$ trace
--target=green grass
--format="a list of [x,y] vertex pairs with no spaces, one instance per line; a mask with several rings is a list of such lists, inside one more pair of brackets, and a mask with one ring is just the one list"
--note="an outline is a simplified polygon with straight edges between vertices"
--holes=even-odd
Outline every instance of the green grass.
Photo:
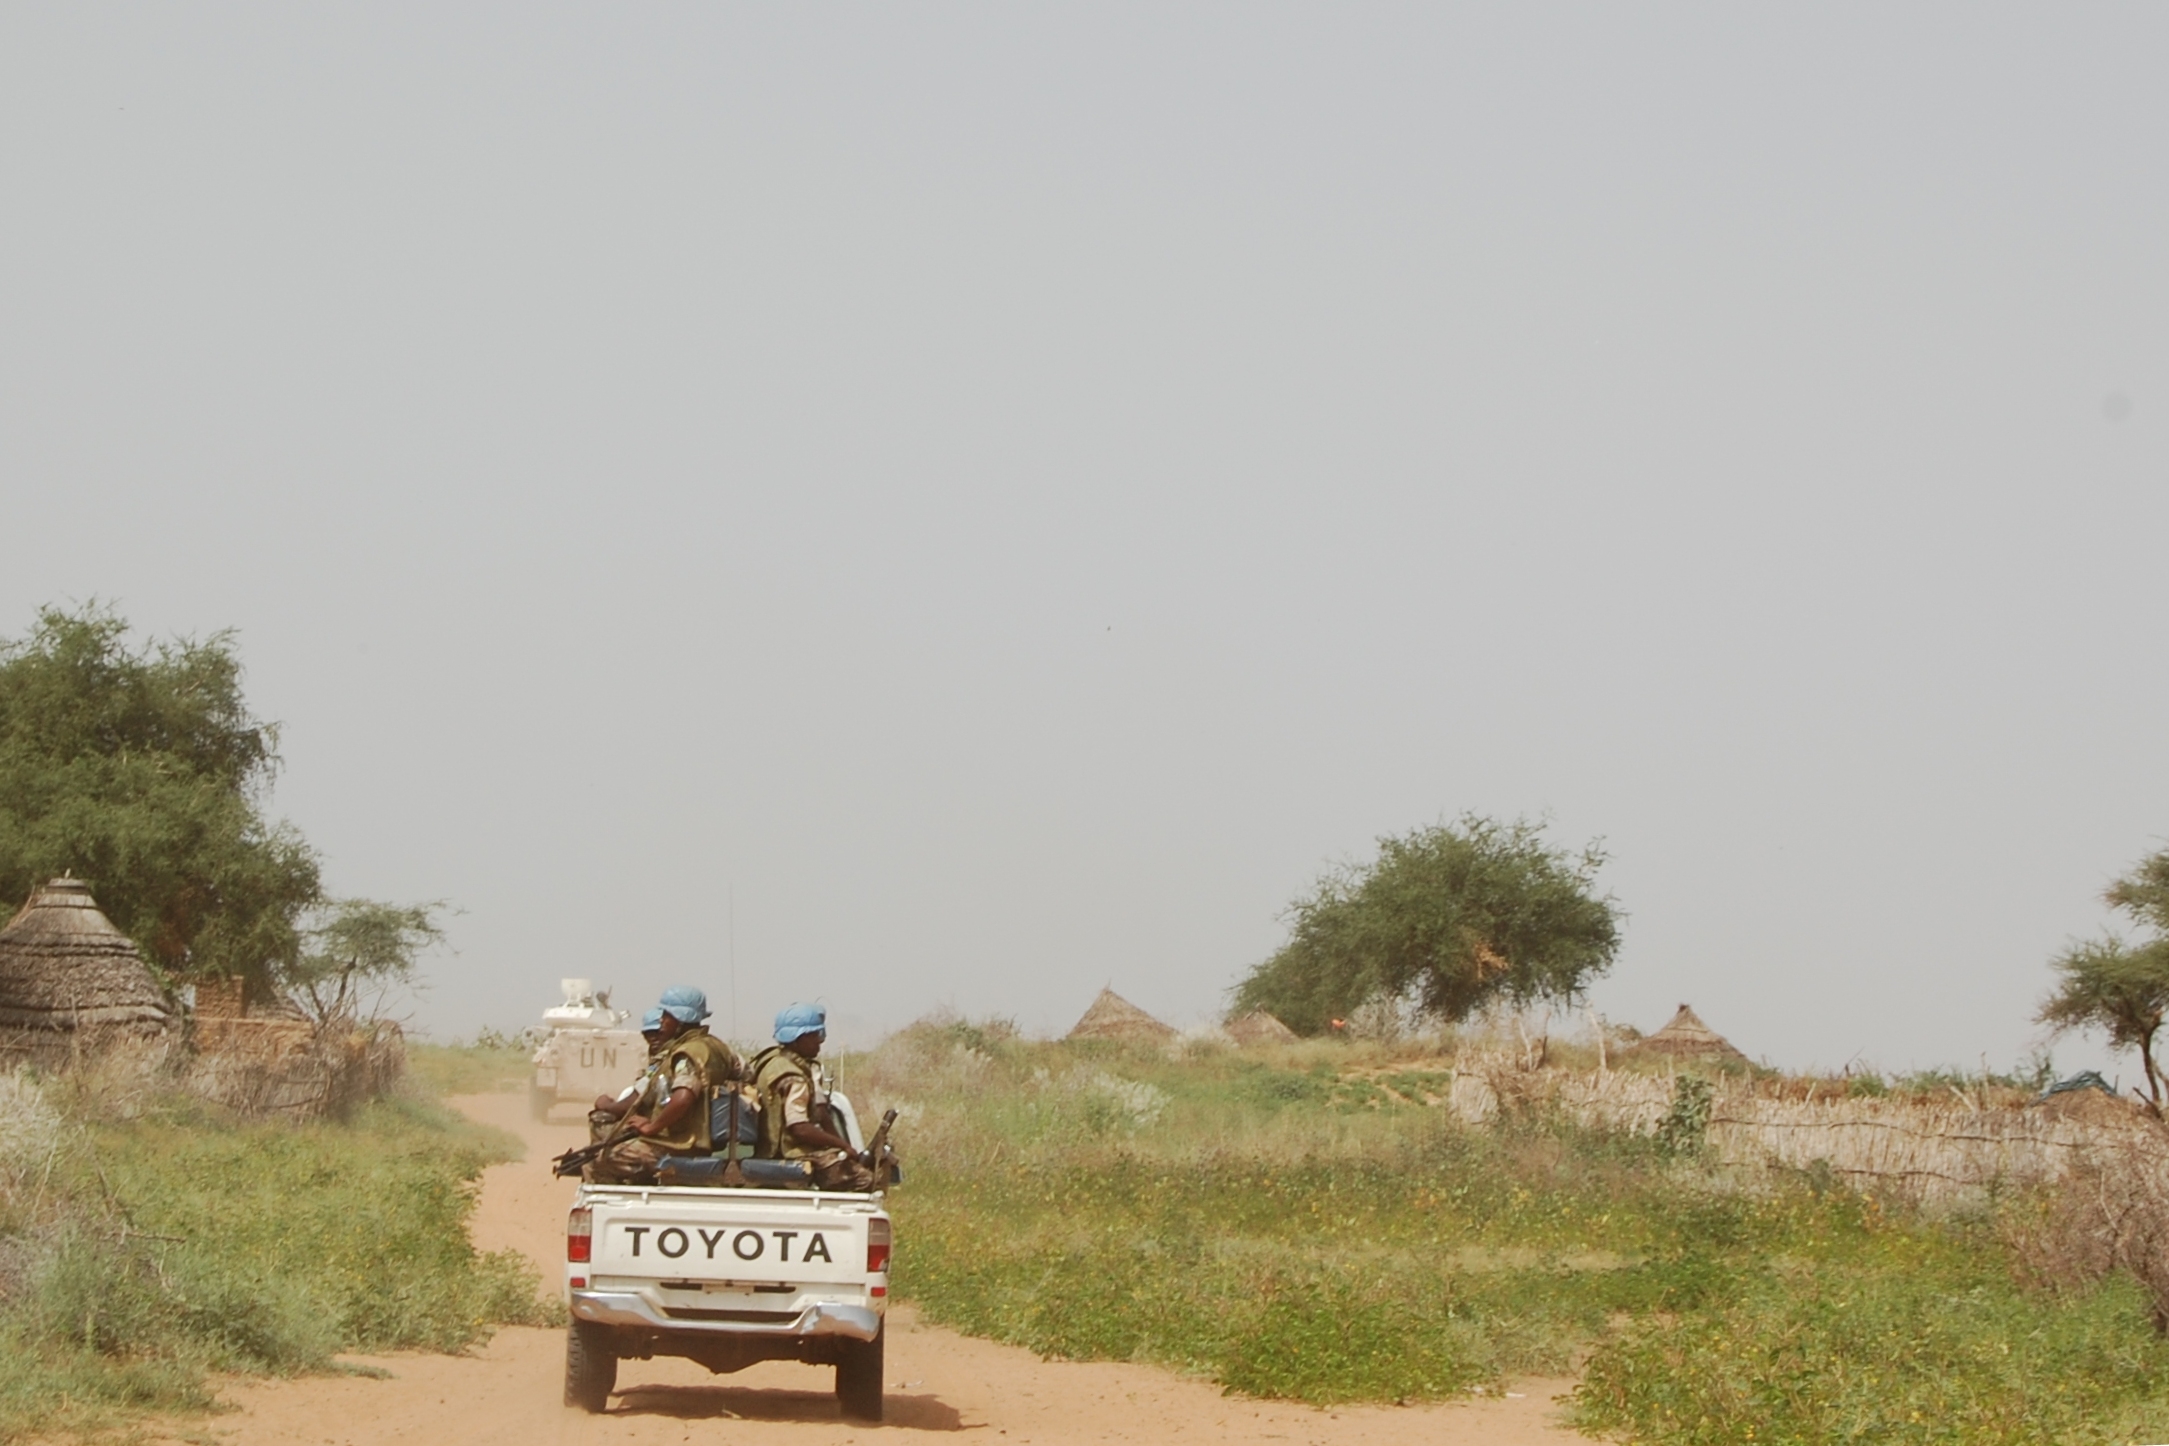
[[1996,1256],[1951,1232],[1898,1229],[1881,1239],[1848,1241],[1830,1254],[1747,1269],[1691,1313],[1640,1319],[1594,1353],[1579,1395],[1580,1421],[1652,1443],[1871,1442],[2008,1443],[2159,1441],[2169,1425],[2169,1349],[2141,1324],[2146,1306],[2133,1283],[2118,1280],[2070,1300],[2046,1300],[2017,1290]]
[[514,1251],[479,1256],[465,1233],[474,1180],[484,1165],[514,1157],[513,1142],[428,1104],[387,1100],[367,1107],[352,1123],[179,1130],[148,1122],[98,1131],[92,1136],[116,1198],[126,1202],[133,1229],[175,1241],[164,1246],[162,1266],[260,1303],[265,1320],[295,1320],[295,1331],[269,1330],[260,1344],[225,1327],[197,1331],[239,1362],[320,1364],[326,1341],[339,1348],[457,1350],[485,1335],[494,1323],[529,1319],[536,1288],[532,1270]]
[[[329,1369],[336,1351],[405,1348],[455,1351],[487,1336],[497,1324],[543,1320],[533,1269],[515,1253],[479,1254],[465,1233],[474,1181],[485,1164],[510,1157],[517,1143],[418,1099],[394,1099],[365,1106],[346,1122],[243,1122],[199,1102],[167,1101],[131,1119],[100,1118],[93,1109],[70,1118],[48,1169],[13,1177],[0,1200],[0,1262],[8,1298],[0,1345],[12,1367],[0,1376],[0,1441],[125,1433],[146,1413],[208,1409],[208,1372],[287,1373]],[[95,1093],[56,1090],[79,1111]]]
[[1062,1358],[1155,1361],[1248,1393],[1328,1403],[1436,1399],[1519,1374],[1584,1373],[1574,1410],[1584,1428],[1638,1442],[2115,1442],[2169,1439],[2169,1347],[2151,1330],[2141,1292],[2122,1277],[2064,1296],[2023,1288],[1991,1215],[1925,1218],[1804,1176],[1740,1186],[1651,1140],[1590,1135],[1540,1120],[1476,1131],[1406,1099],[1444,1093],[1441,1066],[1364,1046],[1191,1054],[1024,1043],[987,1030],[925,1025],[844,1066],[868,1100],[913,1105],[898,1133],[912,1173],[891,1201],[898,1221],[897,1288],[935,1320]]
[[1531,1188],[1515,1179],[1527,1167],[1468,1140],[1440,1141],[1408,1160],[1258,1164],[1223,1158],[1183,1165],[1132,1158],[1034,1164],[989,1178],[927,1172],[898,1194],[899,1286],[941,1320],[1059,1357],[1150,1360],[1207,1375],[1237,1390],[1320,1402],[1445,1397],[1508,1373],[1563,1372],[1614,1312],[1684,1304],[1702,1287],[1681,1237],[1599,1191]]
[[530,1077],[532,1049],[522,1046],[466,1046],[409,1043],[406,1051],[408,1076],[426,1097],[441,1099],[459,1095],[492,1093],[524,1087]]

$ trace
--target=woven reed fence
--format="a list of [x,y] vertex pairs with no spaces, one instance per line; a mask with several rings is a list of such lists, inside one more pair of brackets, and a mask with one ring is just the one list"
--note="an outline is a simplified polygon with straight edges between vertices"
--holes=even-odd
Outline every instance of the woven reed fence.
[[341,1115],[396,1088],[405,1068],[404,1040],[395,1024],[320,1030],[304,1021],[232,1021],[207,1050],[170,1033],[151,1036],[128,1030],[0,1031],[0,1071],[26,1067],[42,1075],[67,1077],[98,1096],[115,1117],[131,1117],[154,1095],[180,1091],[219,1103],[247,1116],[277,1116],[298,1120]]
[[184,1073],[185,1086],[192,1092],[248,1115],[305,1119],[343,1115],[364,1102],[389,1092],[397,1083],[405,1065],[404,1040],[396,1026],[385,1025],[347,1030],[318,1030],[306,1026],[264,1031],[260,1044],[229,1033],[217,1050],[197,1054]]
[[[1721,1077],[1714,1084],[1705,1142],[1719,1166],[1752,1171],[1826,1169],[1856,1184],[1887,1189],[1930,1204],[1972,1199],[1991,1189],[2059,1180],[2091,1160],[2140,1152],[2169,1157],[2169,1135],[2137,1113],[2111,1106],[2087,1119],[2039,1108],[1987,1108],[1921,1097],[1785,1099],[1758,1093],[1752,1081]],[[1614,1072],[1575,1073],[1516,1069],[1507,1061],[1482,1061],[1456,1069],[1449,1094],[1436,1101],[1472,1124],[1491,1120],[1503,1112],[1551,1112],[1586,1128],[1642,1135],[1654,1134],[1674,1103],[1676,1084],[1672,1077]]]

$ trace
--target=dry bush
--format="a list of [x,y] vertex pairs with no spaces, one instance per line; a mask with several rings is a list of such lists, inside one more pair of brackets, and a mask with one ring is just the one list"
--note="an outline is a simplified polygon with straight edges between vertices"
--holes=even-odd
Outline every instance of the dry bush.
[[1421,1012],[1408,1002],[1384,996],[1373,996],[1350,1012],[1345,1023],[1345,1033],[1349,1039],[1375,1042],[1390,1045],[1408,1040],[1420,1031],[1424,1022]]
[[38,1173],[60,1143],[63,1117],[48,1099],[42,1083],[32,1071],[20,1067],[0,1076],[0,1189],[13,1189],[25,1176]]
[[1551,1113],[1585,1129],[1627,1134],[1652,1134],[1669,1107],[1675,1089],[1670,1076],[1618,1071],[1587,1072],[1528,1068],[1517,1048],[1466,1049],[1457,1059],[1449,1107],[1468,1123],[1483,1123],[1501,1115],[1524,1120]]
[[58,1038],[50,1031],[21,1031],[0,1041],[0,1060],[15,1060],[13,1078],[38,1080],[41,1097],[66,1117],[112,1121],[136,1119],[181,1095],[219,1104],[245,1117],[276,1116],[298,1120],[344,1115],[359,1105],[394,1091],[405,1072],[405,1042],[397,1025],[385,1023],[320,1028],[282,1018],[275,1029],[221,1038],[216,1049],[193,1049],[174,1034],[147,1036],[131,1029],[82,1029]]
[[76,1119],[135,1120],[169,1100],[177,1087],[177,1078],[189,1055],[172,1036],[150,1040],[120,1032],[104,1038],[85,1030],[72,1056],[49,1073],[45,1086],[52,1101],[62,1114]]
[[2148,1293],[2156,1332],[2169,1334],[2169,1160],[2164,1160],[2169,1131],[2153,1124],[2104,1139],[2074,1160],[2060,1181],[2026,1193],[2002,1212],[1998,1223],[2025,1279],[2038,1286],[2066,1293],[2086,1289],[2119,1270],[2131,1274]]
[[900,1139],[911,1152],[940,1152],[943,1158],[983,1163],[990,1143],[969,1103],[983,1098],[991,1084],[1014,1073],[997,1062],[997,1054],[1005,1055],[1016,1031],[1004,1021],[973,1024],[949,1015],[921,1021],[889,1037],[871,1052],[839,1062],[841,1083],[867,1119],[884,1107],[898,1110]]

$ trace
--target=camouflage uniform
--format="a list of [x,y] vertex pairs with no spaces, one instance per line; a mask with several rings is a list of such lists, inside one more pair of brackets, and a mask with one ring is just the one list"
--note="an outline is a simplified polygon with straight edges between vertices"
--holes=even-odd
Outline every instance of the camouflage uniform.
[[865,1192],[875,1189],[873,1171],[854,1154],[840,1149],[803,1146],[790,1137],[788,1125],[812,1122],[833,1130],[828,1104],[819,1090],[810,1061],[783,1046],[774,1046],[757,1055],[753,1063],[755,1087],[763,1104],[759,1154],[765,1158],[804,1160],[809,1163],[815,1188],[838,1191]]
[[648,1116],[679,1089],[690,1089],[694,1096],[693,1107],[672,1128],[648,1137],[632,1135],[609,1147],[583,1169],[583,1180],[602,1184],[654,1184],[662,1161],[670,1155],[705,1155],[711,1151],[708,1105],[713,1090],[734,1078],[740,1071],[739,1061],[729,1046],[700,1026],[690,1026],[666,1043],[660,1052],[648,1091],[630,1112]]
[[582,1179],[590,1183],[605,1184],[650,1185],[657,1183],[659,1167],[664,1159],[681,1152],[664,1149],[651,1140],[634,1134],[612,1145],[583,1168]]

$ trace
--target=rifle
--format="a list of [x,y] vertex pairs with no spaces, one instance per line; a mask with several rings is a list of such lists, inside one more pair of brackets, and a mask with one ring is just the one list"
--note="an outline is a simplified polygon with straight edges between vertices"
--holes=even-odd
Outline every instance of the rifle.
[[637,1113],[636,1109],[629,1107],[616,1126],[603,1140],[570,1150],[555,1158],[552,1163],[553,1174],[558,1177],[579,1175],[586,1166],[629,1134]]
[[899,1112],[893,1107],[887,1110],[861,1157],[861,1163],[885,1179],[890,1172],[892,1162],[888,1158],[888,1139]]

